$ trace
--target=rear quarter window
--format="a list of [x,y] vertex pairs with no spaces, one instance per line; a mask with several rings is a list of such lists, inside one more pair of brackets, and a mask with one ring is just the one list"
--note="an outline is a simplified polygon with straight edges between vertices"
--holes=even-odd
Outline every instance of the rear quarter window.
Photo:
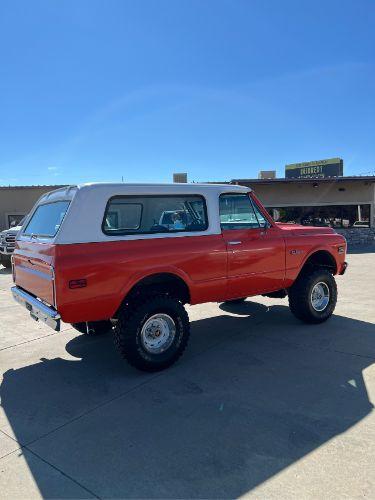
[[70,203],[70,201],[57,201],[55,202],[39,205],[32,216],[23,233],[25,235],[35,235],[35,236],[51,238],[55,237],[62,223]]
[[102,225],[102,229],[105,234],[113,236],[118,235],[146,234],[203,231],[208,228],[205,198],[199,195],[149,195],[147,196],[116,196],[110,199],[107,205]]

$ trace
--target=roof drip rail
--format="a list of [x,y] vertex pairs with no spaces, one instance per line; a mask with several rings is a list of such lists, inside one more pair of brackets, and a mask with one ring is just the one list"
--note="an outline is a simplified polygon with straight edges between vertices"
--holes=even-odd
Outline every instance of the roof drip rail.
[[71,193],[70,192],[73,188],[77,188],[75,187],[77,186],[71,185],[67,187],[66,192],[67,195]]

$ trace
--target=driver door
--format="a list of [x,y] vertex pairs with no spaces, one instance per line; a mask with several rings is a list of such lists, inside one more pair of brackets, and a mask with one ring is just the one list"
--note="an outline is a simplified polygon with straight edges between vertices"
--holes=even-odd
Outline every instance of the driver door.
[[222,234],[227,246],[228,264],[227,273],[228,277],[227,294],[227,299],[243,297],[279,290],[283,288],[285,275],[285,243],[280,230],[266,219],[261,210],[248,193],[229,193],[220,195],[220,218]]

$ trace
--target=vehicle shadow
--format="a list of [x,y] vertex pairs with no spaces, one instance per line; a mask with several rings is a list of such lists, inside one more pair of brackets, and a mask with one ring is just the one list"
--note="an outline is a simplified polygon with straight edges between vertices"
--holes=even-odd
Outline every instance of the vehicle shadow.
[[[13,435],[28,448],[100,497],[163,498],[198,498],[237,497],[246,493],[319,447],[348,430],[372,411],[362,372],[375,361],[375,325],[336,315],[322,326],[303,325],[294,319],[286,306],[267,307],[248,301],[240,305],[221,305],[226,314],[192,322],[191,343],[184,356],[173,368],[158,374],[146,374],[138,372],[122,362],[113,348],[110,336],[98,337],[78,336],[66,344],[67,358],[43,359],[37,363],[5,372],[0,391],[2,405],[8,421],[1,422],[4,431]],[[68,497],[65,491],[56,491],[31,460],[28,464],[43,497]]]

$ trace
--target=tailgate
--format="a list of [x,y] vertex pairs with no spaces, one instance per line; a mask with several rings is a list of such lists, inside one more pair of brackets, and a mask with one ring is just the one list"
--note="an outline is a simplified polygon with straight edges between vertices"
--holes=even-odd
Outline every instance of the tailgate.
[[14,271],[14,280],[16,285],[51,305],[55,306],[55,289],[53,263],[54,261],[54,245],[49,245],[34,243],[26,243],[20,241],[16,243],[18,247],[13,255]]

